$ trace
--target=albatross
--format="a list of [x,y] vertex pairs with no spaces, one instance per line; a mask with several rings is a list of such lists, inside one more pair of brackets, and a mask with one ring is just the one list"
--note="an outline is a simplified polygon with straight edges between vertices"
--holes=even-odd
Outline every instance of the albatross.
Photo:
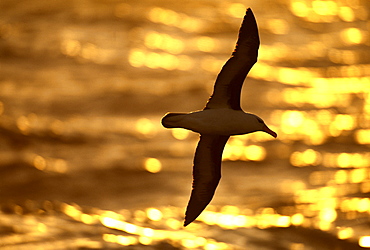
[[277,134],[269,128],[261,118],[254,114],[244,112],[241,107],[240,102],[241,90],[245,79],[252,66],[257,62],[258,50],[260,43],[257,24],[252,10],[248,7],[239,31],[239,34],[236,46],[231,56],[222,68],[215,81],[213,92],[204,109],[200,111],[196,111],[188,113],[167,113],[162,119],[162,125],[166,128],[184,128],[199,133],[200,137],[196,150],[193,163],[193,179],[191,195],[186,211],[185,216],[184,226],[186,226],[195,220],[203,211],[212,199],[221,177],[221,166],[223,149],[230,136],[246,134],[258,131],[262,131],[267,133],[276,138]]

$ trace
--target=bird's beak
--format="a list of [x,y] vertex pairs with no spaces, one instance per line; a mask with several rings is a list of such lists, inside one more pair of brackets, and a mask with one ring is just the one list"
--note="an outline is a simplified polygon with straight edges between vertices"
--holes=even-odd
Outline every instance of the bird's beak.
[[265,125],[264,126],[262,130],[263,131],[269,134],[275,138],[277,137],[277,133],[273,131]]

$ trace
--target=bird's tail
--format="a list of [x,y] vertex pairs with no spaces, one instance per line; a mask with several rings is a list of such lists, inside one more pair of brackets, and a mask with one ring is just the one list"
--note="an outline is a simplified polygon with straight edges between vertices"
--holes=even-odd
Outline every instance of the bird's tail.
[[167,113],[162,119],[161,121],[162,125],[166,128],[180,128],[179,123],[186,114],[187,113]]

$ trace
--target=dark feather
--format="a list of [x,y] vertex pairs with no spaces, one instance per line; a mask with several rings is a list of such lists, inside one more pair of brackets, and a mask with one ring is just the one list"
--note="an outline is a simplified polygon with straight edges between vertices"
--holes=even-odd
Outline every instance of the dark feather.
[[251,9],[248,9],[245,16],[240,29],[236,47],[230,58],[223,67],[216,80],[214,87],[213,93],[204,109],[219,108],[230,108],[236,110],[241,110],[240,101],[241,90],[245,79],[248,73],[257,60],[259,44],[260,44],[257,23]]
[[187,208],[184,225],[185,226],[194,221],[210,202],[212,199],[221,177],[221,169],[222,153],[225,145],[229,137],[227,136],[201,135],[196,151],[194,159],[193,172],[193,187]]

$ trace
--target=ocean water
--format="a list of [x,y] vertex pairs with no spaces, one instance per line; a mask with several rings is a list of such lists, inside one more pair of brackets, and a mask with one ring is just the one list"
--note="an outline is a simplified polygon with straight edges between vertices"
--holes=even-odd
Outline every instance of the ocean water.
[[[267,249],[361,249],[369,247],[370,179],[370,117],[369,4],[366,0],[350,1],[231,1],[112,1],[92,0],[13,1],[1,0],[0,6],[0,98],[0,249]],[[252,7],[259,26],[261,45],[258,62],[250,72],[243,89],[242,106],[246,111],[259,114],[278,135],[276,140],[262,133],[232,137],[225,147],[221,182],[211,203],[199,219],[186,228],[182,227],[184,213],[191,190],[192,159],[198,139],[198,134],[181,130],[166,130],[159,122],[166,112],[187,112],[202,109],[209,97],[218,72],[233,50],[242,18],[247,7]]]

